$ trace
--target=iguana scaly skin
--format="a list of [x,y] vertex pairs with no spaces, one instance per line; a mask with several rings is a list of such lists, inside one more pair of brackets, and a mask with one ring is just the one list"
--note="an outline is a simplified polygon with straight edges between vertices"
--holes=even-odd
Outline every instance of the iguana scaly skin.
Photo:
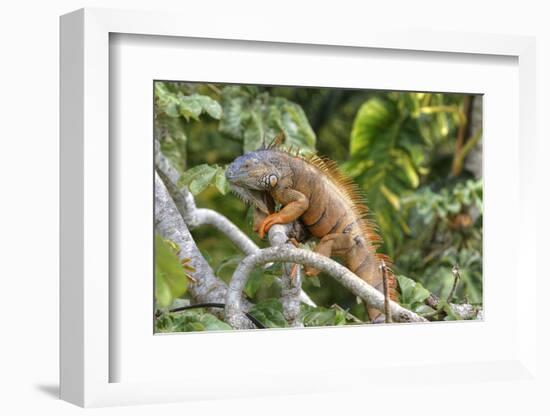
[[[248,153],[235,159],[226,170],[226,177],[233,191],[246,202],[256,206],[255,228],[262,239],[272,225],[289,223],[299,219],[311,234],[320,240],[314,251],[325,256],[341,256],[347,268],[378,290],[383,292],[383,283],[380,265],[382,260],[389,265],[388,257],[375,252],[381,240],[372,223],[367,218],[367,208],[356,185],[341,173],[335,162],[315,156],[304,157],[273,146]],[[387,276],[390,288],[390,297],[396,301],[395,278],[389,270]],[[368,313],[371,320],[377,323],[383,319],[383,313],[373,308],[368,308]],[[306,275],[313,276],[320,272],[311,268],[306,268]],[[274,212],[275,203],[281,204],[281,210]]]

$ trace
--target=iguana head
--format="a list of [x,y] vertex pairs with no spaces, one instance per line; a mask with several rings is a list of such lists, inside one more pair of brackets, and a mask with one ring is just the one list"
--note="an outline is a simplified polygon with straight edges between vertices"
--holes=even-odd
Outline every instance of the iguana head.
[[254,205],[263,212],[269,214],[266,202],[266,192],[276,186],[282,176],[280,165],[274,157],[273,152],[262,150],[244,154],[233,161],[228,167],[226,171],[226,178],[230,184],[233,192],[246,202]]

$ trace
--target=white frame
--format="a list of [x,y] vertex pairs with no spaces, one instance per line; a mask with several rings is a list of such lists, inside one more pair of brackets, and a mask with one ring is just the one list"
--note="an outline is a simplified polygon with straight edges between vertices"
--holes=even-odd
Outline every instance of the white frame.
[[[520,126],[519,137],[531,144],[535,142],[535,75],[535,43],[533,38],[466,33],[432,33],[417,31],[397,32],[361,28],[361,33],[350,30],[329,35],[319,26],[305,32],[291,29],[280,31],[277,24],[251,27],[246,36],[234,35],[230,24],[205,29],[197,22],[187,19],[185,27],[181,25],[181,16],[171,13],[163,13],[86,9],[62,17],[61,24],[61,332],[61,398],[83,406],[93,406],[187,400],[214,397],[235,397],[240,395],[236,389],[228,389],[222,379],[192,380],[196,388],[186,389],[178,382],[138,383],[109,383],[109,361],[114,358],[109,355],[109,86],[109,33],[119,33],[276,42],[442,52],[517,56],[520,70]],[[535,195],[530,178],[535,172],[535,147],[522,144],[519,157],[521,166],[520,189],[521,194],[519,241],[535,241],[536,218],[529,210],[529,196]],[[536,320],[526,318],[521,320],[518,356],[500,365],[514,381],[535,375]],[[524,249],[520,260],[525,260],[522,279],[527,289],[518,289],[518,319],[535,308],[536,278],[535,262],[532,254],[527,262]],[[272,377],[287,385],[286,391],[309,393],[307,374],[293,374],[291,383],[281,374]],[[373,368],[371,373],[381,380],[394,373],[406,380],[401,371]],[[334,386],[315,385],[315,391],[333,391]],[[468,365],[468,371],[482,371],[479,363]],[[337,373],[341,377],[351,375],[353,370],[343,369]],[[266,394],[261,388],[241,395]],[[457,371],[452,365],[442,363],[438,371],[448,368]]]

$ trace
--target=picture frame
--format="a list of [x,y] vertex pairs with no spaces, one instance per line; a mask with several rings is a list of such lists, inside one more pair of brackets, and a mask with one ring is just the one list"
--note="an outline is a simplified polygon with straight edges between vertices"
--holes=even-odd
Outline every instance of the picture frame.
[[[330,393],[356,388],[367,382],[369,394],[383,396],[388,392],[376,383],[393,385],[395,379],[400,380],[396,389],[413,391],[423,385],[430,385],[440,374],[453,373],[453,382],[476,384],[489,381],[536,382],[536,321],[529,316],[536,305],[537,272],[528,243],[536,240],[536,218],[530,210],[535,164],[535,94],[535,40],[529,37],[467,33],[442,33],[384,30],[375,26],[330,33],[315,25],[305,33],[294,27],[281,32],[276,24],[241,26],[238,32],[228,23],[205,28],[192,20],[181,26],[182,16],[172,13],[90,9],[82,9],[61,17],[61,253],[60,358],[61,398],[84,407],[289,394]],[[320,370],[315,370],[311,362],[301,367],[294,361],[276,371],[266,365],[243,366],[241,360],[233,363],[212,359],[222,377],[208,377],[208,372],[187,369],[187,375],[168,378],[168,374],[126,377],[111,370],[126,359],[125,349],[113,348],[113,339],[126,340],[121,325],[113,324],[112,319],[123,312],[114,295],[120,289],[109,279],[118,261],[111,251],[111,231],[121,216],[113,216],[111,174],[119,169],[112,157],[110,137],[116,133],[116,120],[112,119],[113,82],[110,71],[115,60],[111,43],[120,33],[160,42],[177,43],[177,39],[195,39],[236,44],[240,48],[257,45],[250,53],[257,54],[270,45],[298,56],[308,50],[319,48],[334,56],[353,55],[368,50],[391,55],[393,50],[413,56],[423,54],[434,62],[462,56],[474,63],[483,57],[503,58],[517,70],[518,102],[515,114],[518,128],[508,144],[517,148],[517,169],[508,174],[517,187],[509,191],[518,198],[506,208],[521,221],[513,236],[518,249],[509,259],[508,284],[515,287],[521,273],[522,285],[517,285],[517,291],[500,290],[503,300],[494,299],[494,279],[487,282],[487,299],[494,310],[512,303],[511,319],[504,321],[488,308],[485,321],[466,328],[472,338],[494,330],[500,334],[506,333],[510,345],[502,348],[489,359],[489,353],[476,355],[475,350],[463,357],[434,356],[434,361],[407,361],[407,357],[396,358],[394,364],[367,360],[354,366],[352,360],[333,360]],[[326,345],[333,349],[343,340],[365,339],[366,328],[341,329],[333,328],[311,331],[275,331],[273,353],[282,345]],[[458,324],[437,324],[435,330],[409,325],[372,328],[368,336],[396,357],[399,352],[392,340],[417,336],[436,341],[459,330]],[[215,338],[222,334],[184,335],[189,351],[215,354]],[[244,333],[228,339],[239,349],[250,348],[250,356],[262,348],[266,333],[253,337]],[[156,337],[155,348],[169,348],[181,335]],[[502,196],[502,189],[488,189],[489,207]],[[495,231],[503,218],[496,218],[487,225]],[[143,142],[144,156],[153,143]],[[140,344],[130,346],[140,355]],[[177,366],[169,372],[179,374]],[[131,374],[131,360],[126,367]],[[489,244],[497,244],[489,236]]]

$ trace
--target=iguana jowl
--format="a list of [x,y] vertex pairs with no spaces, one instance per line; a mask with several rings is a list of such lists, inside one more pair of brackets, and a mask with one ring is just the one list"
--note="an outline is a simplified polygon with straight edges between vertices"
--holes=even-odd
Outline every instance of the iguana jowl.
[[[347,268],[383,293],[383,282],[380,267],[381,261],[389,262],[386,256],[375,252],[381,240],[367,216],[367,208],[356,185],[341,173],[335,162],[315,156],[304,157],[284,150],[275,146],[269,147],[245,154],[234,160],[226,171],[226,177],[233,191],[244,200],[256,207],[255,228],[262,239],[272,225],[288,223],[300,219],[310,233],[320,239],[314,251],[325,256],[341,256]],[[368,313],[371,320],[379,322],[383,317],[382,311],[368,307]],[[396,300],[395,279],[391,271],[388,275],[390,287],[390,297]],[[306,267],[306,275],[312,276],[318,274],[317,270]],[[282,207],[278,212],[274,212],[275,201]]]

